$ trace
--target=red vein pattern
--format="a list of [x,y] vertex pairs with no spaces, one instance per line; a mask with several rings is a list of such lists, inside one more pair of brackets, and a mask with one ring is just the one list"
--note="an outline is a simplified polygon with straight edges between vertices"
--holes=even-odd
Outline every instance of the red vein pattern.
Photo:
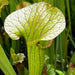
[[[36,3],[32,5],[31,5],[19,10],[12,13],[6,18],[4,26],[6,31],[12,39],[17,39],[21,36],[23,36],[27,38],[25,39],[29,42],[36,40],[49,40],[53,39],[57,36],[64,30],[65,26],[65,20],[64,16],[61,11],[57,8],[52,6],[48,3],[44,2],[38,2],[40,3]],[[18,36],[19,34],[20,36]]]

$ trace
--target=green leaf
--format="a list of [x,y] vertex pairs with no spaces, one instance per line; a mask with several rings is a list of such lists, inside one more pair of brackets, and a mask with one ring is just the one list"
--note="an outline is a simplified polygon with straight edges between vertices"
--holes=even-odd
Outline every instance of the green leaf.
[[29,74],[28,70],[26,69],[28,68],[24,68],[24,74],[27,75]]
[[0,18],[1,16],[1,12],[2,8],[6,5],[8,5],[8,1],[6,0],[0,0]]
[[57,8],[52,6],[49,4],[45,2],[38,2],[40,3],[36,3],[32,5],[26,7],[22,9],[16,11],[11,14],[6,18],[4,26],[6,31],[10,37],[14,40],[16,40],[20,38],[20,36],[24,36],[26,39],[26,41],[30,42],[36,40],[49,40],[53,39],[63,31],[65,27],[65,20],[64,16],[61,11]]
[[67,71],[66,75],[75,75],[74,70],[71,68],[70,67]]
[[3,50],[3,49],[0,44],[0,67],[5,74],[6,75],[16,75],[16,74],[9,61]]
[[62,71],[58,70],[55,71],[60,75],[65,75]]
[[47,67],[47,75],[55,75],[54,69],[52,65],[48,64]]
[[75,64],[75,51],[70,61],[71,62],[74,64]]

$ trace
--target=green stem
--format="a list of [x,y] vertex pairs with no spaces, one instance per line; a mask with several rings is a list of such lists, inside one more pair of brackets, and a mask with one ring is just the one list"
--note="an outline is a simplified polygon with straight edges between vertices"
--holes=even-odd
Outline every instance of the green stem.
[[44,63],[44,60],[45,50],[43,50],[37,46],[35,45],[31,46],[26,47],[28,48],[27,52],[28,50],[28,57],[29,71],[29,75],[41,75]]
[[58,45],[59,41],[59,37],[57,37],[56,40],[56,46],[55,57],[55,72],[56,70],[57,59],[58,47],[59,43]]
[[61,64],[62,70],[64,73],[64,69],[63,60],[63,54],[62,45],[61,36],[59,36],[60,40],[60,52]]
[[54,46],[55,40],[53,40],[52,45],[50,47],[48,53],[49,51],[49,62],[50,64],[54,64],[54,56],[55,58],[54,51]]
[[69,38],[74,48],[75,48],[75,43],[72,38],[70,34],[69,37]]

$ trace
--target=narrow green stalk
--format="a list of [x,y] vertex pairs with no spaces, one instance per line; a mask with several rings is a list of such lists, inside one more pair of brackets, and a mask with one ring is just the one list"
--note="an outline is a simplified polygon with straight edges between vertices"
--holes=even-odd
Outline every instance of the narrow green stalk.
[[66,0],[66,4],[68,17],[68,21],[71,34],[72,34],[71,29],[71,20],[70,13],[70,9],[69,0]]
[[27,46],[28,50],[27,49],[28,53],[28,57],[29,71],[29,75],[41,75],[44,63],[44,60],[45,50],[43,50],[37,46],[35,45],[31,46]]
[[71,20],[70,13],[70,9],[69,0],[65,0],[67,12],[68,20],[67,24],[68,23],[67,33],[65,41],[66,41],[65,44],[64,57],[66,61],[67,64],[67,54],[68,50],[67,52],[68,47],[69,39],[68,41],[69,34],[70,32],[72,37],[71,26]]
[[16,49],[16,53],[19,53],[19,50],[20,40],[14,41],[16,40],[12,40],[12,47],[15,51]]
[[[63,53],[65,50],[65,30],[58,36],[60,37],[58,37],[60,41],[58,45],[60,46],[58,46],[60,49],[60,53],[59,53],[61,57],[60,56],[61,61],[62,71],[64,71],[63,58]],[[65,1],[63,0],[55,0],[55,3],[54,3],[56,7],[58,7],[63,13],[65,16]]]
[[52,64],[54,63],[54,48],[55,40],[53,40],[52,45],[51,45],[49,49],[48,47],[49,51],[48,49],[49,59],[49,63]]
[[62,45],[61,36],[59,37],[60,39],[60,52],[61,64],[62,70],[64,73],[64,69],[63,58],[63,54]]
[[16,41],[14,40],[12,40],[12,47],[15,51],[16,49]]
[[70,40],[72,44],[74,47],[75,49],[75,43],[72,38],[70,34],[69,36]]
[[57,59],[58,47],[59,38],[57,36],[56,41],[56,46],[55,57],[55,72],[56,70]]

